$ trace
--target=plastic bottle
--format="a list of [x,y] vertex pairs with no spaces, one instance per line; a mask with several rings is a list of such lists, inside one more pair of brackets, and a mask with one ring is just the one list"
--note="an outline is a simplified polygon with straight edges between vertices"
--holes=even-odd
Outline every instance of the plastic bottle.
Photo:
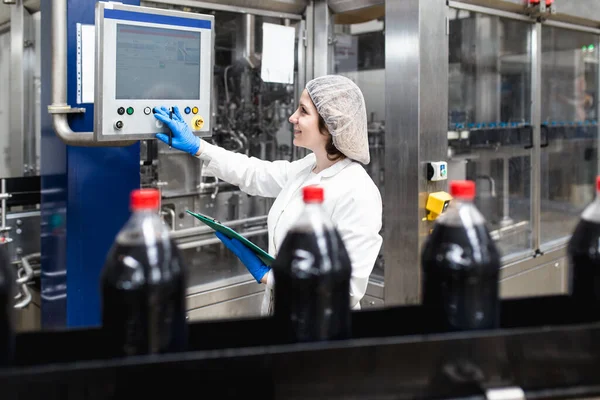
[[580,219],[573,232],[567,248],[570,270],[569,289],[571,297],[575,303],[577,311],[583,315],[591,313],[594,318],[600,317],[600,175],[596,179],[596,199],[585,208],[581,215]]
[[169,230],[158,215],[160,200],[159,191],[152,189],[142,189],[131,192],[131,205],[132,215],[117,235],[115,241],[108,254],[101,276],[102,310],[102,324],[111,347],[117,356],[122,356],[184,351],[187,346],[187,328],[185,302],[187,271],[177,247],[169,234]]
[[17,293],[16,282],[16,275],[14,270],[9,261],[5,246],[0,243],[0,367],[8,365],[12,363],[14,355],[15,335],[15,322],[14,299]]
[[300,342],[345,339],[351,336],[350,284],[351,272],[351,263],[340,235],[321,208],[324,196],[323,188],[316,186],[303,187],[303,198],[305,205],[303,211],[284,239],[279,252],[272,266],[275,280],[274,297],[274,318],[288,342]]
[[487,228],[485,219],[473,204],[475,193],[475,183],[471,181],[451,181],[450,186],[450,193],[453,198],[446,211],[438,217],[431,233],[424,244],[422,252],[422,284],[423,306],[434,329],[439,329],[448,331],[465,330],[492,329],[499,327],[499,311],[500,307],[499,286],[500,254]]

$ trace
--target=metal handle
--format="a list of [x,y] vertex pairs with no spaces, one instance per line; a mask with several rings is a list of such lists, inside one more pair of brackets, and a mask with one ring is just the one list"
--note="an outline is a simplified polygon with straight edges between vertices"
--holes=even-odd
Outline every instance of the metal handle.
[[95,141],[93,132],[73,132],[67,119],[69,114],[85,112],[85,108],[71,108],[67,103],[67,0],[53,0],[52,5],[52,68],[51,72],[52,76],[52,104],[48,106],[48,111],[52,116],[54,130],[59,138],[67,145],[87,147],[117,147],[128,146],[137,142],[135,141],[111,141],[101,142]]
[[175,227],[176,219],[175,212],[172,208],[168,207],[164,207],[162,210],[162,215],[170,215],[171,217],[171,225],[170,229],[171,231],[175,231]]
[[30,281],[34,274],[32,266],[31,268],[30,260],[34,258],[40,258],[42,254],[38,253],[35,253],[28,255],[21,258],[21,261],[25,275],[21,278],[17,279],[17,284],[24,284]]
[[33,253],[28,255],[21,258],[21,263],[22,267],[18,269],[17,274],[17,278],[16,282],[19,286],[19,293],[15,296],[15,300],[18,300],[22,298],[22,300],[18,302],[14,305],[14,308],[21,309],[26,307],[30,304],[32,300],[32,296],[30,291],[27,285],[31,281],[35,274],[31,265],[30,260],[41,257],[41,253]]
[[[24,283],[20,285],[20,287],[21,292],[14,297],[16,298],[14,299],[18,299],[22,297],[21,293],[22,292],[24,296],[23,300],[20,301],[14,305],[14,308],[19,309],[21,309],[27,307],[30,303],[32,299],[32,296],[26,283]],[[23,267],[18,270],[19,281],[20,280],[24,277],[20,276],[25,274],[25,271]]]

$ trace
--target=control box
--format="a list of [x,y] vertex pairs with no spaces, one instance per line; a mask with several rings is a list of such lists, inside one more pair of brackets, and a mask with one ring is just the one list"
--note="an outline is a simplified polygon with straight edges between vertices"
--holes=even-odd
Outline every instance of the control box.
[[439,161],[435,162],[427,162],[427,179],[430,181],[438,181],[447,179],[447,162],[443,161]]
[[201,14],[128,5],[101,1],[96,3],[95,33],[96,37],[94,134],[97,141],[131,140],[154,139],[157,132],[169,134],[168,128],[153,116],[154,107],[178,108],[182,116],[196,135],[204,137],[211,135],[211,97],[214,60],[214,16]]
[[426,205],[427,216],[426,217],[427,220],[432,221],[436,220],[442,213],[446,211],[452,199],[452,196],[446,192],[440,191],[429,194]]

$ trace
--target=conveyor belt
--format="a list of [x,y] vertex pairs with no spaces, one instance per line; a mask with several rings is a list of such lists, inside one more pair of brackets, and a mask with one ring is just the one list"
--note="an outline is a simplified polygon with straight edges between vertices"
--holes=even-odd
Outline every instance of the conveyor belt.
[[594,323],[571,305],[568,296],[503,301],[502,307],[502,329],[475,333],[448,333],[430,331],[427,326],[428,319],[419,306],[401,307],[353,313],[353,336],[352,340],[323,343],[288,344],[279,339],[272,319],[251,319],[190,324],[191,342],[187,353],[119,359],[112,358],[104,343],[102,329],[93,329],[23,334],[18,336],[17,367],[0,370],[1,399],[49,399],[142,398],[152,394],[173,397],[188,391],[205,398],[296,398],[327,399],[348,398],[359,399],[400,398],[422,399],[467,397],[484,398],[485,389],[517,386],[524,390],[527,398],[566,398],[600,393],[600,323]]

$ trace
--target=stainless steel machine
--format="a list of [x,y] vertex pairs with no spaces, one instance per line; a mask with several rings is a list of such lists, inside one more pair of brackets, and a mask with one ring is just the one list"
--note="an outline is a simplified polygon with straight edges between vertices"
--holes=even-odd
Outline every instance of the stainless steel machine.
[[[477,181],[477,205],[483,213],[503,254],[502,296],[512,297],[564,292],[567,288],[566,243],[582,209],[594,196],[594,178],[598,171],[598,135],[600,68],[600,7],[595,0],[561,1],[525,6],[521,0],[480,0],[330,1],[272,0],[239,1],[145,0],[140,5],[214,15],[215,27],[211,141],[227,149],[267,160],[294,160],[306,154],[293,146],[289,118],[308,79],[328,73],[342,74],[354,80],[363,91],[369,115],[370,165],[365,167],[382,192],[384,203],[384,244],[362,306],[369,307],[419,302],[419,250],[433,222],[426,218],[425,202],[429,193],[446,189],[446,181],[427,182],[425,164],[431,161],[448,161],[448,179],[471,179]],[[141,186],[161,188],[162,196],[161,214],[193,270],[188,291],[188,310],[190,320],[258,315],[263,292],[240,262],[217,240],[212,231],[184,212],[189,209],[207,214],[224,222],[266,248],[266,217],[272,200],[248,196],[229,184],[204,175],[200,161],[154,140],[144,140],[140,151]],[[17,161],[20,176],[37,175],[35,158],[29,150],[40,132],[32,133],[40,110],[35,105],[35,83],[41,74],[34,68],[22,68],[16,73],[17,54],[37,53],[34,39],[18,53],[9,35],[20,35],[20,21],[40,21],[34,1],[19,5],[0,5],[0,69],[0,77],[19,75],[28,89],[21,120],[15,122],[5,85],[0,90],[0,127],[22,138],[23,160],[3,161],[12,168],[3,175],[9,178]],[[294,84],[267,83],[261,80],[263,22],[293,27],[296,31]],[[35,205],[2,207],[14,238],[18,221],[34,221]],[[34,224],[26,246],[12,255],[26,277],[28,263],[21,258],[39,253]],[[16,85],[10,94],[25,92]]]

